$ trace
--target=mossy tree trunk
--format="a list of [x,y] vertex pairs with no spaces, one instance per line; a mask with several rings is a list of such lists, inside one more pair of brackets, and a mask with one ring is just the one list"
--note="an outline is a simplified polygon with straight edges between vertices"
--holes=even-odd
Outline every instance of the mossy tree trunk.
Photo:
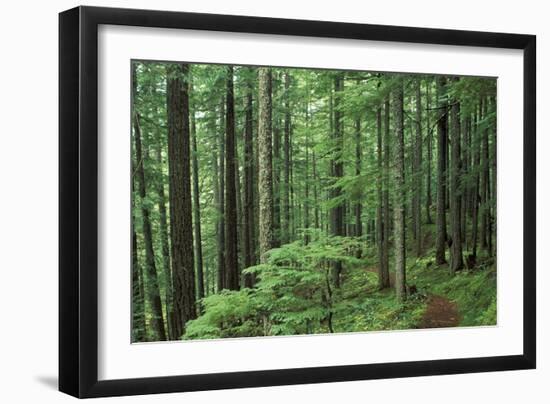
[[259,176],[258,180],[259,196],[259,240],[260,262],[265,263],[267,259],[266,253],[273,247],[273,190],[272,167],[272,144],[271,121],[271,103],[270,82],[271,70],[268,68],[259,68],[259,113],[258,134]]

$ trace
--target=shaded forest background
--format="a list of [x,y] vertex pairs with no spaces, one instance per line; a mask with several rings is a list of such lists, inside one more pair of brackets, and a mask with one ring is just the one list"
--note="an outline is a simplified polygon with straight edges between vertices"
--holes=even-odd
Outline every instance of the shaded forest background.
[[187,339],[306,334],[496,324],[496,79],[283,68],[250,67],[133,61],[132,70],[132,342]]

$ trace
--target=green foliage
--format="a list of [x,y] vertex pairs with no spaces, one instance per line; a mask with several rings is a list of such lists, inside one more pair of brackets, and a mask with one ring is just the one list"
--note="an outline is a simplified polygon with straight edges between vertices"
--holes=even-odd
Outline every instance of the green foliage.
[[187,324],[187,332],[185,338],[211,338],[268,335],[282,335],[327,332],[325,321],[333,310],[331,297],[332,292],[328,276],[330,262],[339,260],[349,267],[356,266],[362,262],[353,255],[361,245],[359,241],[351,238],[337,237],[325,237],[318,231],[313,241],[305,246],[300,240],[269,251],[267,263],[245,269],[244,274],[252,274],[258,279],[254,289],[244,289],[237,292],[224,291],[220,294],[207,297],[203,300],[204,314]]
[[424,298],[412,299],[400,304],[395,297],[394,289],[377,290],[377,273],[361,270],[353,271],[347,280],[343,289],[345,291],[340,302],[336,306],[337,317],[335,323],[337,328],[348,332],[363,331],[373,331],[407,329],[416,328],[425,309],[425,302]]
[[[201,316],[186,325],[186,339],[302,334],[417,328],[426,307],[426,296],[431,293],[440,294],[456,302],[462,315],[461,325],[495,324],[496,318],[496,271],[489,260],[482,261],[475,271],[462,271],[453,277],[443,268],[435,268],[431,246],[435,237],[435,226],[425,227],[424,257],[407,260],[407,284],[417,286],[420,292],[399,305],[392,289],[379,291],[376,272],[377,256],[374,226],[378,204],[378,184],[381,179],[391,196],[395,189],[391,176],[378,165],[377,114],[397,82],[403,82],[405,93],[405,197],[408,205],[417,177],[422,178],[424,200],[428,169],[428,145],[430,141],[432,201],[434,205],[437,175],[436,125],[441,111],[437,107],[435,76],[306,69],[272,68],[272,115],[273,137],[279,136],[278,158],[273,156],[274,196],[282,216],[283,175],[284,161],[282,146],[286,112],[290,112],[290,168],[291,174],[290,243],[270,251],[267,263],[242,270],[242,274],[253,274],[257,280],[254,288],[237,291],[219,291],[216,285],[219,255],[217,240],[224,209],[215,198],[224,192],[220,187],[220,169],[224,163],[225,103],[227,68],[222,65],[192,64],[189,69],[191,118],[196,128],[200,215],[201,241],[207,297],[200,302]],[[144,156],[143,164],[147,186],[146,196],[141,198],[136,186],[133,191],[133,227],[137,236],[139,263],[145,263],[142,206],[149,210],[157,271],[162,269],[158,282],[165,320],[167,316],[171,274],[163,266],[159,189],[163,188],[166,200],[169,195],[166,90],[166,79],[176,72],[167,63],[135,62],[138,89],[132,107],[139,113]],[[440,97],[451,102],[460,101],[460,124],[471,123],[470,140],[461,145],[461,152],[470,156],[469,166],[462,171],[458,191],[463,192],[479,182],[482,166],[471,161],[484,141],[488,139],[488,166],[496,162],[496,79],[467,77],[449,81]],[[234,88],[238,192],[244,193],[244,136],[246,99],[250,90],[253,100],[253,150],[257,153],[258,89],[257,68],[234,66]],[[332,237],[327,235],[331,209],[340,206],[345,212],[344,225],[355,225],[354,206],[361,203],[362,237]],[[419,79],[421,84],[421,119],[423,143],[421,168],[415,172],[411,167],[415,142],[416,107],[414,85]],[[146,299],[134,305],[136,311],[143,312],[146,324],[134,330],[134,339],[148,327],[151,319],[151,303]],[[338,290],[332,286],[329,273],[332,261],[343,262],[342,285]],[[340,145],[334,139],[334,111],[340,112],[342,128]],[[343,89],[335,104],[334,77],[337,73],[344,77]],[[494,211],[496,192],[489,200],[481,203],[479,212]],[[332,169],[335,162],[344,164],[343,176],[335,177]],[[407,222],[407,248],[411,249],[412,227]],[[292,74],[289,88],[284,87],[284,75],[288,70]],[[389,120],[389,147],[394,136],[394,122]],[[150,282],[146,275],[140,282],[147,292]],[[467,233],[471,233],[471,217],[467,219]],[[480,98],[486,105],[480,112]],[[393,165],[390,146],[389,166]],[[274,229],[278,237],[284,230]],[[361,130],[356,137],[357,121]],[[363,258],[355,258],[360,249]],[[314,216],[319,227],[314,230]],[[257,190],[257,177],[252,187]]]
[[[185,339],[194,339],[278,335],[329,333],[328,316],[332,316],[333,332],[376,331],[380,330],[416,328],[426,307],[424,296],[419,295],[402,304],[397,301],[393,289],[377,290],[377,274],[365,269],[372,258],[356,259],[354,253],[361,244],[358,239],[339,237],[324,237],[318,232],[318,238],[307,245],[298,241],[270,251],[268,263],[248,268],[244,272],[256,275],[258,283],[254,289],[245,289],[234,292],[224,291],[220,294],[207,297],[203,300],[204,312],[198,319],[188,322]],[[342,287],[337,290],[331,289],[328,274],[329,263],[337,258],[346,263]]]
[[456,303],[461,316],[460,326],[496,325],[496,270],[494,266],[487,266],[483,260],[474,270],[463,270],[453,275],[449,274],[446,267],[437,267],[433,265],[433,260],[429,256],[418,260],[410,260],[408,269],[409,275],[409,283],[415,284],[421,293],[431,293],[444,296]]
[[233,337],[254,336],[261,335],[259,332],[259,325],[254,321],[259,315],[254,293],[249,289],[243,289],[238,291],[229,291],[225,290],[217,294],[210,295],[202,300],[204,314],[195,320],[189,321],[186,326],[186,339],[204,339]]

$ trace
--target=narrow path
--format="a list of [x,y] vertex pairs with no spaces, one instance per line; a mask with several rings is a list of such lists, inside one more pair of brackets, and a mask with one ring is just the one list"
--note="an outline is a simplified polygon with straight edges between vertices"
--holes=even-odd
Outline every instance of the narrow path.
[[[419,329],[428,328],[433,328],[456,327],[459,325],[460,315],[456,304],[445,297],[439,295],[429,294],[426,309],[418,326]],[[390,286],[393,287],[395,280],[395,274],[390,271]],[[378,268],[373,266],[365,269],[370,272],[378,273]]]
[[443,296],[435,295],[429,295],[426,309],[419,325],[419,328],[433,328],[454,327],[458,327],[460,318],[456,303],[452,302]]

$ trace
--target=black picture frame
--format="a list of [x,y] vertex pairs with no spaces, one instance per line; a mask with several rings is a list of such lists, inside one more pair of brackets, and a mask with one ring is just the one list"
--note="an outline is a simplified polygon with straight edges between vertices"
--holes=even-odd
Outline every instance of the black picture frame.
[[[59,297],[59,387],[61,391],[80,398],[283,385],[495,371],[535,368],[536,364],[536,93],[536,36],[526,35],[388,26],[316,21],[110,8],[78,7],[59,14]],[[518,49],[524,52],[523,136],[524,148],[523,163],[524,197],[523,268],[523,355],[506,356],[288,369],[98,381],[98,364],[98,153],[98,28],[100,24],[218,31],[416,43]]]

